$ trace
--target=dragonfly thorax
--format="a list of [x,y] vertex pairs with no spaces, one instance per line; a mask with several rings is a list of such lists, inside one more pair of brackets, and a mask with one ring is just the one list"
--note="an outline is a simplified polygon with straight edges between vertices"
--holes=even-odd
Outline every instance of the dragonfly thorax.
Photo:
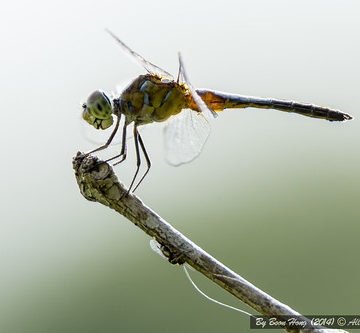
[[104,92],[97,90],[92,93],[89,96],[86,103],[83,104],[83,112],[82,116],[84,120],[86,120],[89,124],[93,125],[97,129],[105,129],[111,126],[113,122],[112,113],[112,107],[111,103],[109,99]]
[[168,119],[170,116],[178,114],[187,104],[187,91],[184,85],[179,84],[175,81],[163,79],[155,75],[139,75],[124,91],[119,98],[114,100],[114,113],[119,116],[121,114],[125,115],[127,123],[135,122],[137,125],[141,125],[153,122],[162,122]]

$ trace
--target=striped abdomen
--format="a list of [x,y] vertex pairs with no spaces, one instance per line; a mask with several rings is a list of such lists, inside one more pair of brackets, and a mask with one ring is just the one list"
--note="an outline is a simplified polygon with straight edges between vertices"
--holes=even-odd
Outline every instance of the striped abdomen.
[[277,99],[252,97],[226,93],[217,91],[202,89],[196,89],[197,92],[207,104],[211,108],[215,111],[221,111],[227,108],[245,108],[250,107],[268,109],[273,109],[288,112],[294,112],[305,116],[324,119],[331,121],[343,121],[353,119],[350,115],[341,112],[337,110],[315,105]]

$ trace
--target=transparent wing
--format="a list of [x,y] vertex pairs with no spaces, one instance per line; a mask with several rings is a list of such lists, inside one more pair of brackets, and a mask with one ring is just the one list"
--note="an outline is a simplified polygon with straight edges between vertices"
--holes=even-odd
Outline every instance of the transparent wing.
[[157,66],[148,61],[141,56],[130,48],[124,43],[113,33],[108,29],[105,29],[120,45],[125,52],[138,62],[141,66],[145,68],[149,74],[155,74],[155,75],[167,78],[170,80],[174,80],[171,74]]
[[170,117],[164,129],[164,134],[166,157],[167,162],[175,166],[189,162],[196,158],[200,154],[205,143],[210,133],[210,125],[208,121],[202,113],[194,111],[190,109],[184,109],[177,115]]
[[164,134],[166,157],[167,162],[175,166],[192,161],[194,159],[200,154],[204,145],[205,144],[210,133],[211,128],[208,119],[217,117],[217,114],[207,106],[191,84],[186,74],[183,62],[180,53],[178,54],[179,62],[179,68],[178,81],[184,82],[190,92],[192,97],[198,108],[199,112],[188,109],[182,110],[178,115],[170,117],[164,130]]
[[186,85],[190,92],[192,97],[198,108],[206,117],[208,113],[211,113],[214,118],[218,116],[215,111],[214,111],[207,106],[207,105],[198,94],[195,89],[190,82],[187,76],[185,69],[180,52],[178,53],[179,65],[179,77],[180,81],[185,82]]

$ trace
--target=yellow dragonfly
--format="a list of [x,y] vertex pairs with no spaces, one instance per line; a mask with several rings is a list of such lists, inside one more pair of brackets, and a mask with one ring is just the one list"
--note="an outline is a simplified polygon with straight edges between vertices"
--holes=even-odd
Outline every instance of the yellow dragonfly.
[[147,169],[135,187],[134,192],[150,170],[151,163],[143,141],[138,130],[139,126],[155,122],[166,122],[164,134],[167,161],[174,166],[189,162],[199,155],[210,133],[209,117],[216,117],[218,111],[230,108],[244,108],[251,107],[255,108],[272,109],[300,114],[309,117],[325,119],[331,121],[343,121],[353,119],[350,115],[325,107],[309,104],[271,98],[263,98],[246,96],[205,89],[195,89],[188,80],[180,53],[179,54],[179,68],[176,80],[166,71],[146,60],[140,55],[131,49],[109,30],[106,31],[115,39],[122,49],[138,62],[148,73],[137,77],[123,91],[118,98],[110,100],[103,91],[97,90],[90,94],[83,106],[82,118],[97,129],[105,129],[113,125],[113,115],[116,119],[115,126],[106,143],[86,154],[88,155],[106,148],[110,145],[119,128],[121,116],[124,116],[124,123],[122,129],[122,143],[120,153],[105,162],[118,159],[114,166],[126,160],[127,152],[126,139],[127,137],[127,125],[134,123],[133,132],[137,162],[137,168],[127,193],[130,193],[138,174],[141,163],[140,148],[144,156],[147,164]]

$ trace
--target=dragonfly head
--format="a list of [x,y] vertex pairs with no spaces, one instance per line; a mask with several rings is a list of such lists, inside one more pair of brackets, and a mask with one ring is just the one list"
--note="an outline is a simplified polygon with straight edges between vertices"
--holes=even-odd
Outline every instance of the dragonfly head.
[[83,105],[83,111],[82,115],[83,119],[93,126],[97,129],[105,129],[109,127],[113,124],[113,120],[112,113],[113,112],[111,103],[109,99],[104,92],[97,90],[90,94],[87,100]]

